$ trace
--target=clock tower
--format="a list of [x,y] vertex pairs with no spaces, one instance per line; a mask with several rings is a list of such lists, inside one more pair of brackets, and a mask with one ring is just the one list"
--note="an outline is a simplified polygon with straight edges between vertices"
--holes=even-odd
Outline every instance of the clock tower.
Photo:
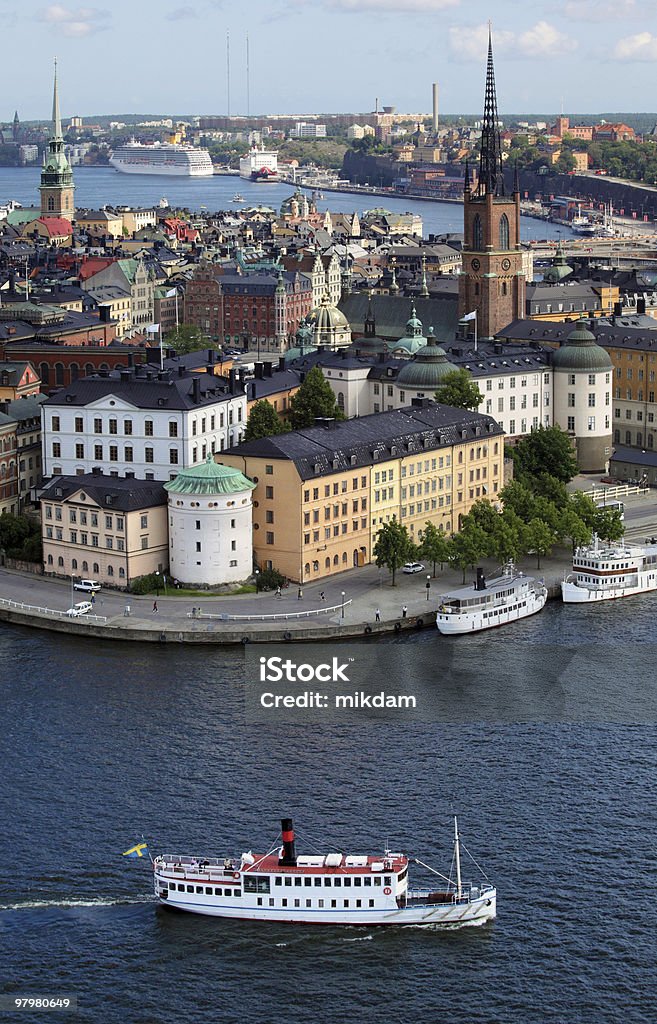
[[41,217],[55,217],[73,221],[75,215],[74,200],[74,187],[72,170],[64,151],[64,141],[62,132],[58,93],[57,74],[57,64],[55,60],[52,121],[53,119],[53,136],[49,139],[41,174],[41,182],[39,188],[41,199]]
[[489,339],[510,322],[524,315],[525,295],[525,281],[520,240],[520,195],[517,171],[511,196],[505,195],[491,37],[489,32],[488,57],[480,158],[479,176],[476,188],[472,189],[467,164],[464,185],[464,238],[461,275],[459,281],[459,317],[476,311],[477,336]]

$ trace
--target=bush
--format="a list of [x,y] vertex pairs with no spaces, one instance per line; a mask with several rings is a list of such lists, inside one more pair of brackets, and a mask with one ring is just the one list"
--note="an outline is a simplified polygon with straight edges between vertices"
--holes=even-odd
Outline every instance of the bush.
[[285,576],[277,570],[272,568],[260,571],[256,578],[257,582],[257,589],[266,591],[270,590],[274,590],[285,585],[287,581]]
[[144,595],[157,590],[159,581],[161,585],[161,577],[158,581],[158,577],[154,572],[137,578],[131,581],[129,589],[132,594],[139,595]]

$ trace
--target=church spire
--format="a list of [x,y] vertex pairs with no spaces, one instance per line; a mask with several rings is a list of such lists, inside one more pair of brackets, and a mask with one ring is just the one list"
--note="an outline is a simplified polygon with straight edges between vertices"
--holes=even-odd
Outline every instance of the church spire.
[[54,60],[54,81],[53,98],[52,119],[54,127],[54,131],[53,136],[54,140],[59,140],[63,138],[62,133],[58,93],[57,72],[57,57]]
[[484,109],[482,129],[478,194],[504,195],[504,183],[502,166],[501,143],[498,121],[498,116],[492,46],[491,28],[489,23],[489,37]]

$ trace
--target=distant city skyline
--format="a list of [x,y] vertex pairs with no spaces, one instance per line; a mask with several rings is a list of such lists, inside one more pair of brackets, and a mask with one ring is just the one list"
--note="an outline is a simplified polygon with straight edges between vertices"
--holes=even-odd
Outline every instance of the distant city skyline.
[[[403,112],[430,112],[432,81],[440,85],[440,110],[447,115],[478,112],[482,106],[488,18],[492,18],[500,113],[590,113],[650,110],[657,62],[657,35],[646,29],[654,6],[646,0],[531,0],[521,6],[511,0],[313,0],[255,0],[237,10],[228,0],[202,0],[192,3],[115,0],[111,9],[29,1],[20,8],[0,0],[4,42],[0,82],[5,108],[0,107],[0,121],[9,122],[17,108],[22,120],[47,120],[52,86],[53,57],[58,56],[62,117],[139,113],[227,114],[227,38],[230,34],[230,114],[256,114],[373,111],[376,99]],[[249,37],[249,87],[247,96],[246,33]]]

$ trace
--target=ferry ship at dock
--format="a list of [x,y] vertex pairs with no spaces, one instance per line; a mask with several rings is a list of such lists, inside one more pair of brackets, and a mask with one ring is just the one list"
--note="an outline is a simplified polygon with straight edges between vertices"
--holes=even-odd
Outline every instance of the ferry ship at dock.
[[561,583],[563,603],[587,603],[626,597],[657,589],[657,543],[652,542],[642,546],[623,543],[601,542],[598,536],[594,534],[590,545],[577,547],[573,559],[573,568]]
[[208,151],[185,144],[162,142],[146,144],[131,141],[111,152],[109,164],[122,173],[196,177],[213,176],[213,165]]
[[253,146],[247,155],[240,159],[239,170],[240,177],[256,182],[263,183],[276,182],[280,181],[278,169],[278,152],[264,149],[264,144],[259,147]]
[[504,567],[500,576],[487,581],[482,569],[477,569],[477,577],[474,586],[465,587],[443,596],[436,617],[436,624],[439,631],[447,635],[456,635],[481,631],[513,622],[541,611],[547,601],[547,589],[543,581],[517,572],[513,563],[509,562]]
[[[386,850],[380,855],[345,855],[341,852],[297,856],[293,822],[290,818],[281,820],[282,832],[274,847],[264,854],[242,853],[240,857],[206,858],[167,854],[153,860],[155,896],[161,905],[197,914],[239,919],[312,924],[349,925],[415,925],[446,927],[477,926],[492,920],[496,914],[496,890],[486,879],[476,884],[463,884],[461,873],[461,845],[456,818],[454,824],[453,879],[402,853]],[[436,884],[428,888],[410,888],[409,867],[411,863],[421,865],[437,878]]]

